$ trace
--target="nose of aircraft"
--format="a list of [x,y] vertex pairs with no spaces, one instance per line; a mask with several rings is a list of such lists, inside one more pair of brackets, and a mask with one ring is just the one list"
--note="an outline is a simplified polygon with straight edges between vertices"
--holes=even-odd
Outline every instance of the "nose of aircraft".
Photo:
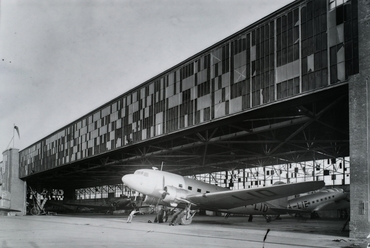
[[129,173],[129,175],[125,175],[122,177],[122,181],[124,185],[130,188],[133,186],[134,179],[132,174],[131,176]]

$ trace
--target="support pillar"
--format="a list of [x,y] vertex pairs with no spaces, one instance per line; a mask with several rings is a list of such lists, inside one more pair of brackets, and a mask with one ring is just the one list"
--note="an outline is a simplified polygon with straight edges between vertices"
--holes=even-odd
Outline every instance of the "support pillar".
[[26,215],[26,182],[19,179],[19,150],[12,148],[3,152],[3,161],[0,167],[0,177],[2,184],[0,187],[0,208],[6,209],[17,210],[21,212],[8,212],[11,213],[15,213],[15,215]]
[[358,0],[359,56],[359,73],[349,79],[349,117],[350,139],[350,159],[351,167],[350,190],[350,205],[351,209],[350,214],[350,237],[364,239],[370,234],[370,213],[369,209],[370,191],[370,116],[370,4],[369,0]]

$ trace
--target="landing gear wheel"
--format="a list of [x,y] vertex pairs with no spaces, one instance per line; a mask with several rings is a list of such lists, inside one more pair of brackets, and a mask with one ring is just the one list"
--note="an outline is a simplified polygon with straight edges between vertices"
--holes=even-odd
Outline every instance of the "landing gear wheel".
[[265,216],[267,224],[268,223],[270,223],[272,219],[271,216]]
[[31,214],[34,215],[39,215],[40,214],[40,210],[36,207],[33,207],[31,210]]
[[158,214],[158,221],[159,223],[163,223],[167,222],[168,218],[168,215],[166,211],[162,210],[160,210],[160,212]]
[[187,217],[186,213],[181,219],[180,222],[181,225],[190,225],[192,222],[192,217],[188,218],[190,217]]

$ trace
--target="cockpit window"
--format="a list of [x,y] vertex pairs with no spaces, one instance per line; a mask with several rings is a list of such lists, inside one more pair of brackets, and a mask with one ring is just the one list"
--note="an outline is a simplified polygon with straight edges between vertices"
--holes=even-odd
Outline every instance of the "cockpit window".
[[143,175],[147,177],[148,177],[148,172],[139,171],[135,171],[135,173],[133,174],[139,175]]
[[145,177],[148,177],[149,175],[146,171],[144,174]]

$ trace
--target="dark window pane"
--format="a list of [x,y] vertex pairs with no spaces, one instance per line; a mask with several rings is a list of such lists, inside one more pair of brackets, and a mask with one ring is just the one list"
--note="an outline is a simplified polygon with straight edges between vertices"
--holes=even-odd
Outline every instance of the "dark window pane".
[[320,27],[320,32],[325,32],[327,28],[327,18],[326,14],[322,14],[321,16],[320,14],[320,19],[319,23]]
[[322,70],[322,77],[321,82],[322,80],[322,86],[324,86],[328,85],[328,73],[327,68],[326,68]]
[[293,15],[293,25],[295,25],[299,20],[299,10],[297,7],[295,10],[294,8]]
[[302,7],[301,12],[301,19],[302,23],[306,22],[306,10],[307,8],[306,7]]
[[331,67],[332,65],[336,65],[337,63],[337,48],[338,47],[334,46],[330,48],[330,63]]
[[306,13],[307,21],[312,19],[313,17],[313,2],[311,1],[310,0],[307,4],[307,8]]
[[352,49],[353,48],[352,41],[348,41],[350,42],[345,43],[345,60],[351,60],[353,58],[353,54]]
[[303,75],[307,74],[307,67],[308,69],[307,62],[307,57],[303,57],[305,58],[302,58],[302,73]]
[[324,68],[328,67],[328,63],[327,50],[323,50],[321,53],[321,58],[322,62],[321,63],[322,67],[320,68]]
[[293,12],[289,12],[288,14],[287,21],[287,27],[288,29],[292,29],[294,25],[293,22]]
[[352,7],[351,9],[352,4],[344,4],[344,21],[348,21],[352,19]]
[[293,60],[295,60],[299,59],[299,43],[298,43],[294,45],[293,58]]
[[344,19],[344,9],[343,5],[341,5],[337,7],[336,12],[336,24],[339,25],[343,23]]
[[333,65],[332,67],[331,65],[330,72],[330,82],[331,84],[335,84],[337,81],[337,65]]

